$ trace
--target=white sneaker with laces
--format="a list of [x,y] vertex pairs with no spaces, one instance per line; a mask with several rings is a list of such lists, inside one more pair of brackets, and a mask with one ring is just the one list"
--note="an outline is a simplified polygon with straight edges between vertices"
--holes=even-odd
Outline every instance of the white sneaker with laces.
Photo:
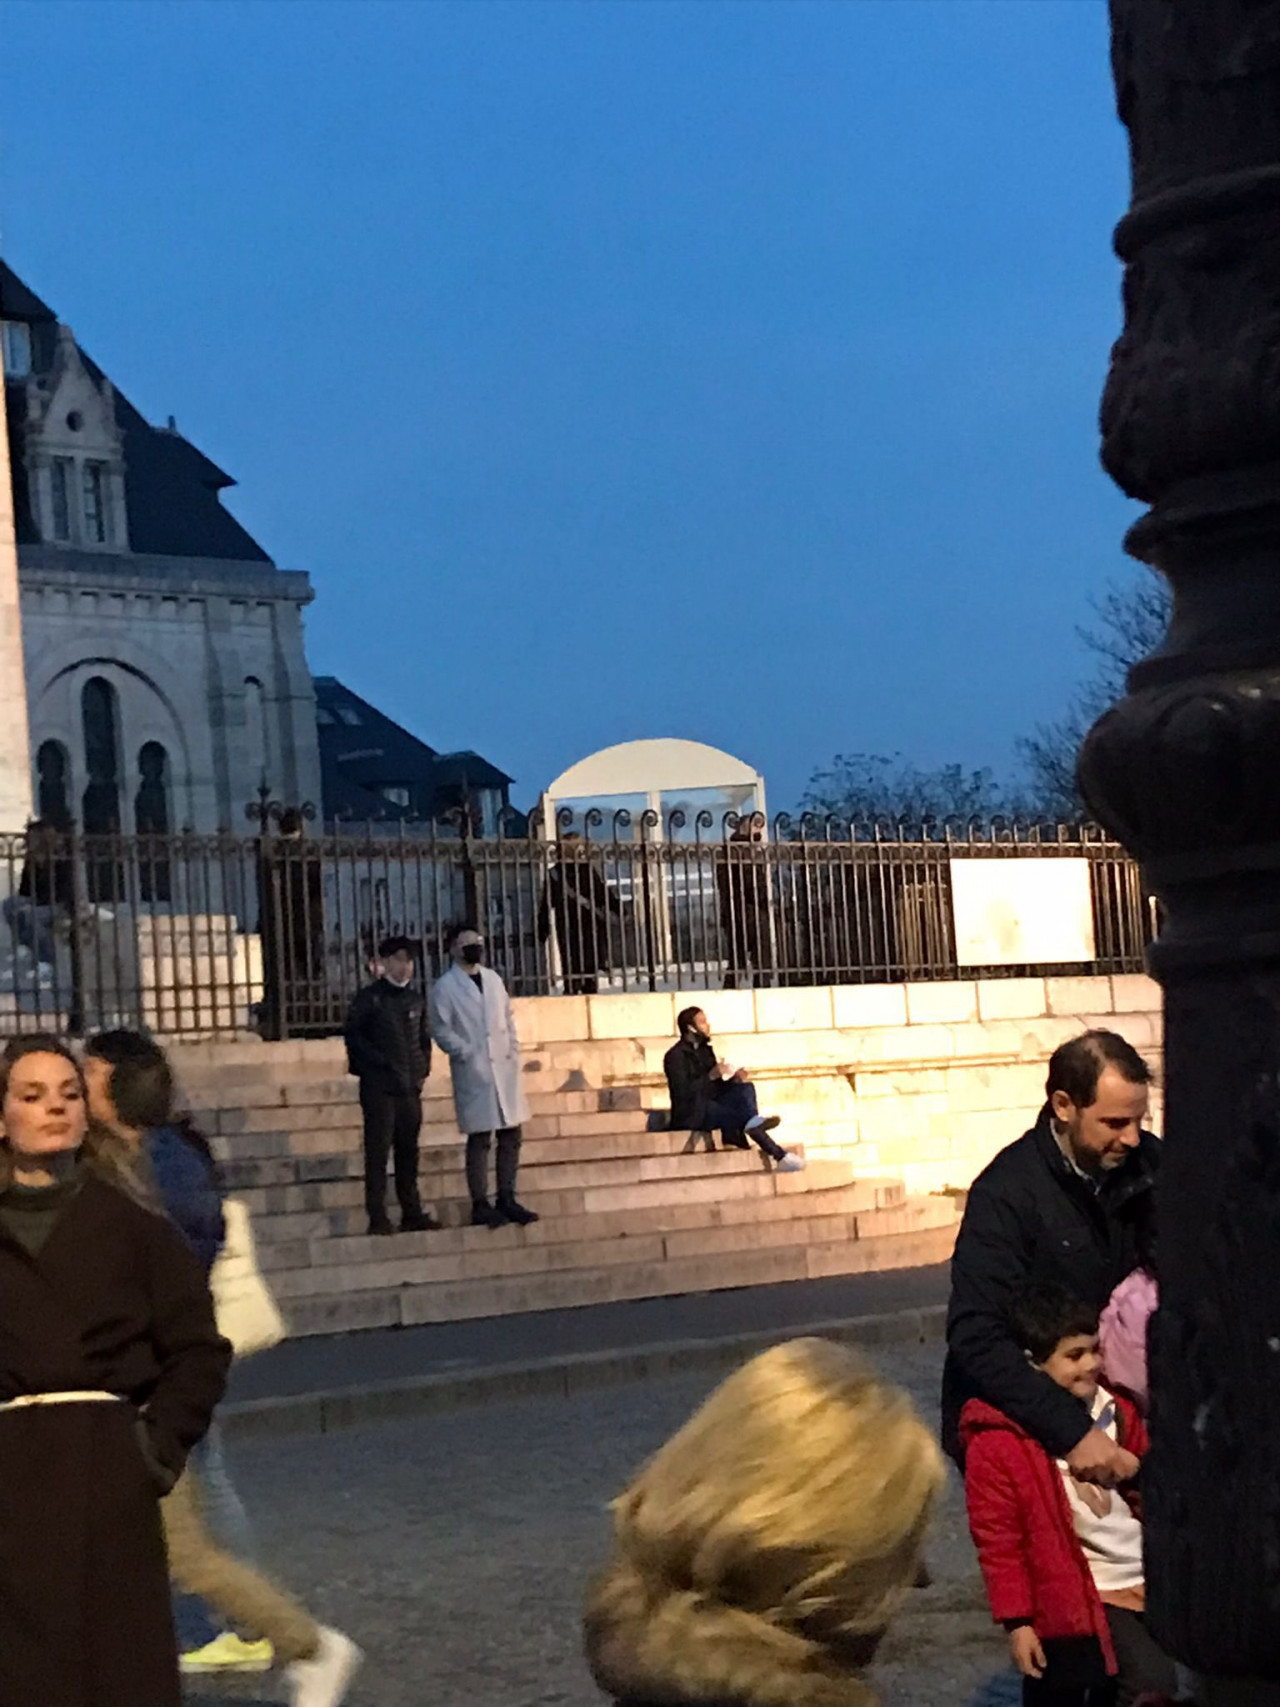
[[322,1627],[316,1654],[309,1659],[295,1662],[286,1669],[293,1707],[340,1707],[363,1660],[361,1650],[347,1636],[335,1630]]
[[776,1171],[780,1173],[793,1173],[804,1171],[806,1164],[806,1158],[800,1154],[788,1153],[776,1162]]

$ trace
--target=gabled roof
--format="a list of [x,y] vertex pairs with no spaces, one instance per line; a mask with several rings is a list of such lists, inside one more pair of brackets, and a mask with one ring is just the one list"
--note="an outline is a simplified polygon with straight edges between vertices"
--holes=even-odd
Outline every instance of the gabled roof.
[[409,790],[409,813],[427,819],[455,804],[458,788],[505,790],[513,779],[473,752],[442,755],[332,676],[314,677],[325,819],[371,817],[392,810],[382,790],[391,786]]
[[[236,483],[172,427],[153,427],[126,398],[115,390],[116,419],[122,431],[130,552],[143,554],[271,563],[272,559],[233,516],[224,509],[217,494]],[[33,371],[38,378],[52,367],[56,316],[4,262],[0,261],[0,317],[32,325]],[[6,382],[6,404],[14,467],[15,518],[19,545],[38,543],[21,454],[26,417],[26,380]],[[105,379],[104,372],[81,350],[85,367],[100,386]]]

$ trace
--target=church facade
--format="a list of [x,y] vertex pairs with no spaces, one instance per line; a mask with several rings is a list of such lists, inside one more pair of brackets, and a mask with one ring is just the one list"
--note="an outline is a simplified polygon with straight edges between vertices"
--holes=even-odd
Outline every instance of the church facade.
[[224,507],[219,495],[234,482],[176,430],[151,425],[115,388],[50,309],[0,262],[0,313],[35,810],[43,819],[76,823],[88,833],[251,832],[245,809],[263,784],[283,803],[320,802],[320,768],[314,692],[305,654],[303,614],[313,595],[307,574],[281,569]]

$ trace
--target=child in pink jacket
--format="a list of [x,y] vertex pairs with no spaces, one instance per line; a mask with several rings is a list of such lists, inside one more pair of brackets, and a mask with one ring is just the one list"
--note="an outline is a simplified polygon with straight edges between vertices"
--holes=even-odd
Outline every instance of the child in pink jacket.
[[1100,1342],[1106,1387],[1131,1398],[1144,1418],[1149,1414],[1148,1337],[1150,1321],[1158,1303],[1154,1234],[1147,1230],[1139,1245],[1140,1264],[1113,1292],[1100,1320]]

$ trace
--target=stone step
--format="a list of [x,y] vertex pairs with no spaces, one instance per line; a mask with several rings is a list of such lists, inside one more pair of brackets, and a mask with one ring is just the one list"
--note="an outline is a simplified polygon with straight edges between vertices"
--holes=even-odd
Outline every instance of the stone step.
[[[687,1151],[687,1134],[640,1135],[622,1154],[602,1154],[586,1139],[547,1158],[539,1141],[522,1149],[521,1188],[533,1192],[691,1176],[757,1170],[763,1166],[760,1152],[753,1146],[748,1150]],[[362,1149],[353,1144],[343,1151],[315,1156],[279,1155],[249,1159],[232,1157],[221,1162],[221,1174],[226,1190],[235,1191],[364,1178]],[[419,1177],[422,1191],[429,1194],[456,1183],[463,1176],[465,1151],[460,1140],[446,1148],[427,1149],[420,1154]]]
[[655,1297],[781,1283],[815,1277],[929,1265],[947,1260],[954,1241],[954,1225],[920,1231],[880,1233],[853,1240],[633,1263],[531,1275],[511,1275],[414,1287],[369,1288],[355,1293],[329,1292],[289,1301],[287,1312],[291,1332],[298,1336],[381,1327],[449,1321],[589,1305],[634,1298]]
[[[654,1207],[562,1215],[526,1229],[505,1228],[497,1230],[469,1227],[469,1207],[463,1199],[431,1206],[446,1227],[440,1233],[396,1235],[415,1250],[429,1253],[443,1239],[447,1250],[470,1248],[498,1239],[532,1244],[593,1237],[616,1238],[740,1223],[761,1224],[813,1214],[813,1200],[808,1194],[792,1194],[683,1201]],[[324,1253],[334,1251],[333,1260],[380,1259],[385,1253],[385,1241],[365,1236],[362,1209],[287,1213],[255,1221],[259,1253],[264,1270],[330,1260]],[[826,1188],[820,1198],[824,1211],[849,1213],[901,1206],[906,1194],[899,1180],[866,1179]]]
[[[659,1179],[696,1177],[706,1173],[724,1174],[759,1170],[765,1166],[758,1150],[684,1153],[682,1145],[662,1154],[648,1154],[609,1159],[595,1157],[536,1165],[521,1163],[521,1189],[529,1193],[641,1182]],[[362,1155],[353,1149],[345,1153],[310,1157],[282,1156],[225,1162],[221,1170],[225,1189],[242,1195],[257,1189],[285,1189],[297,1185],[363,1180]],[[419,1179],[423,1193],[454,1195],[464,1176],[464,1153],[461,1143],[446,1151],[427,1151],[420,1156]]]
[[[362,1152],[362,1129],[358,1110],[351,1109],[345,1122],[308,1122],[306,1111],[281,1111],[274,1127],[250,1132],[214,1133],[207,1122],[196,1120],[221,1160],[237,1163],[289,1155],[301,1156],[358,1155]],[[540,1117],[523,1127],[523,1154],[528,1164],[578,1160],[598,1160],[681,1150],[690,1136],[684,1131],[672,1133],[659,1124],[649,1129],[642,1114],[631,1114],[630,1125],[599,1132],[588,1130],[569,1136],[557,1136],[553,1117]],[[443,1124],[428,1122],[422,1126],[418,1143],[422,1153],[457,1154],[464,1140],[453,1121]],[[785,1145],[791,1125],[782,1126],[777,1136]]]
[[[853,1164],[826,1159],[813,1162],[803,1174],[775,1174],[757,1150],[653,1157],[645,1160],[561,1165],[521,1170],[520,1194],[530,1207],[549,1215],[640,1207],[701,1197],[767,1195],[774,1189],[815,1190],[852,1181]],[[343,1158],[323,1158],[311,1163],[284,1163],[309,1170],[310,1178],[298,1183],[281,1182],[237,1187],[235,1191],[259,1220],[295,1212],[351,1209],[363,1201],[363,1179]],[[455,1155],[451,1167],[419,1172],[424,1202],[460,1200],[465,1188],[461,1157]]]
[[[485,1243],[470,1242],[462,1249],[443,1249],[448,1234],[440,1235],[411,1253],[399,1242],[379,1239],[380,1253],[360,1260],[313,1263],[271,1272],[271,1287],[284,1308],[288,1300],[340,1291],[349,1293],[392,1286],[410,1287],[521,1274],[536,1275],[565,1270],[590,1270],[620,1264],[640,1265],[727,1253],[762,1251],[775,1248],[843,1244],[857,1239],[933,1230],[955,1224],[955,1212],[950,1200],[917,1199],[895,1209],[813,1215],[763,1226],[744,1223],[729,1226],[616,1238],[593,1236],[579,1240],[522,1244],[493,1233]],[[339,1246],[355,1244],[355,1240],[341,1240]]]

